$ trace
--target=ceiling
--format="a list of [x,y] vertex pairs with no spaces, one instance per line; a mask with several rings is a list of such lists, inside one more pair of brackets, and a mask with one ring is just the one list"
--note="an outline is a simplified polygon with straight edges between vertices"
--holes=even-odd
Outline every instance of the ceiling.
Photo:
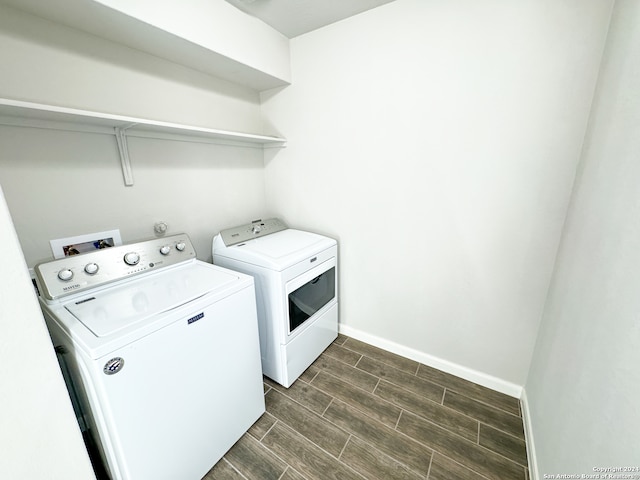
[[244,12],[261,20],[287,37],[292,38],[388,3],[395,0],[225,0]]

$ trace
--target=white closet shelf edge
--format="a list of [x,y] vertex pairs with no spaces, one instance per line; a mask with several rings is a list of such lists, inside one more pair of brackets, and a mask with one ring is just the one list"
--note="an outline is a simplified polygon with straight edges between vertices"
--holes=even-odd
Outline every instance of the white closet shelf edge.
[[286,139],[279,137],[248,133],[228,131],[118,115],[82,110],[64,107],[0,98],[0,124],[42,128],[50,128],[86,132],[114,134],[116,128],[125,131],[127,136],[173,139],[187,141],[214,143],[223,143],[258,147],[285,146]]

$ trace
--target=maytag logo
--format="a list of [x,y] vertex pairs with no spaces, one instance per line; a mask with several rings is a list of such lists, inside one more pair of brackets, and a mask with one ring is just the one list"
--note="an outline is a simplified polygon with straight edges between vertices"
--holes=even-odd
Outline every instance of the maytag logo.
[[80,284],[73,284],[75,285],[71,285],[64,287],[63,286],[63,291],[66,291],[78,288],[80,288]]
[[114,357],[105,364],[103,368],[103,372],[107,375],[112,375],[117,373],[123,368],[124,364],[124,359],[121,357]]
[[187,323],[190,324],[191,324],[203,318],[204,317],[204,313],[202,312],[195,316],[188,319]]

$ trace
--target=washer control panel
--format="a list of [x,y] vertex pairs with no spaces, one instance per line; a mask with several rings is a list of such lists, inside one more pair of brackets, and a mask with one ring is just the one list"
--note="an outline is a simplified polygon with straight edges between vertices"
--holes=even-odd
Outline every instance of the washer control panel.
[[48,300],[52,300],[149,271],[173,265],[196,258],[196,252],[189,238],[185,233],[126,245],[106,248],[38,264],[35,268],[36,280],[41,295]]
[[254,238],[265,236],[288,228],[282,220],[275,218],[264,220],[255,220],[249,224],[220,231],[220,235],[224,243],[227,247],[233,245],[248,241]]

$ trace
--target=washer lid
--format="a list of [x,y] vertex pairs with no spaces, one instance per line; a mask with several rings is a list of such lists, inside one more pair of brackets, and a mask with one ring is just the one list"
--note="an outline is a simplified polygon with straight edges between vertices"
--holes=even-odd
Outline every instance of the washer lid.
[[335,240],[324,236],[309,232],[292,229],[286,229],[266,236],[228,247],[220,248],[216,247],[214,254],[279,271],[283,270],[337,244]]
[[65,308],[97,337],[106,337],[158,315],[188,303],[208,293],[225,287],[238,280],[238,276],[234,272],[208,268],[202,265],[196,264],[189,268],[175,269],[148,276],[121,286],[96,292],[74,302],[66,303]]

